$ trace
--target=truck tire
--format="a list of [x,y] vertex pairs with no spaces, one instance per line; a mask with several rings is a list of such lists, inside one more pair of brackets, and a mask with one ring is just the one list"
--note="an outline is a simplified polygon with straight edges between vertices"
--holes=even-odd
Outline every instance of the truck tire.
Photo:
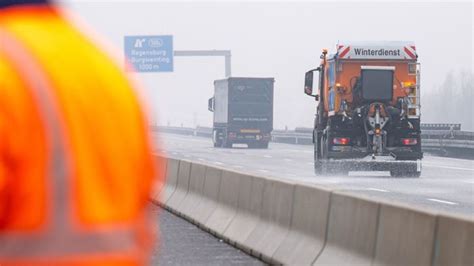
[[314,164],[314,171],[315,175],[319,176],[322,175],[323,175],[323,163],[320,161],[315,161]]
[[331,163],[326,163],[324,172],[326,175],[335,176],[348,176],[349,174],[348,164],[343,162],[333,162]]
[[264,149],[268,148],[268,143],[254,142],[252,142],[247,144],[248,146],[248,148],[253,149]]
[[417,178],[421,176],[421,171],[417,171],[417,166],[415,165],[408,165],[408,166],[398,169],[394,169],[390,171],[391,176],[394,177],[410,177]]
[[413,171],[407,171],[391,170],[390,173],[392,177],[408,177],[419,178],[421,176],[421,172]]
[[222,142],[222,147],[225,148],[232,148],[232,144],[234,144],[226,138],[228,137],[225,137]]
[[407,177],[411,177],[418,178],[421,176],[421,170],[420,172],[414,171],[416,172],[412,172],[408,173]]
[[[321,146],[320,144],[321,154],[320,164],[321,170],[321,175],[328,175],[347,176],[349,173],[348,165],[346,163],[329,160],[332,159],[328,156],[329,146],[328,139],[328,135],[324,136],[324,134],[321,138]],[[315,167],[316,169],[316,165],[315,163]]]
[[315,175],[322,175],[323,173],[322,168],[323,170],[323,165],[320,154],[321,144],[320,146],[321,139],[320,137],[316,137],[314,145],[314,169]]
[[261,149],[268,149],[269,143],[267,142],[261,142],[257,144],[257,147]]

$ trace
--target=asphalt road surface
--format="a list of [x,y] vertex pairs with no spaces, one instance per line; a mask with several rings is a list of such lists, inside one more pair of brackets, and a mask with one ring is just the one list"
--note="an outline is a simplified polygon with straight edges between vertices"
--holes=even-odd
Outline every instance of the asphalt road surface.
[[203,231],[194,225],[155,205],[151,204],[153,215],[160,221],[155,225],[159,226],[160,237],[153,249],[151,265],[210,265],[264,265],[262,262],[231,246],[217,238]]
[[356,192],[366,196],[387,199],[394,202],[400,202],[430,210],[474,216],[474,161],[432,156],[425,154],[421,178],[394,178],[385,172],[351,172],[349,176],[315,176],[313,168],[313,147],[308,145],[298,145],[271,143],[269,149],[248,149],[243,147],[230,149],[214,148],[210,139],[199,137],[169,134],[153,133],[156,148],[155,152],[163,152],[170,157],[208,164],[261,176],[282,178],[296,180],[321,185],[339,190]]

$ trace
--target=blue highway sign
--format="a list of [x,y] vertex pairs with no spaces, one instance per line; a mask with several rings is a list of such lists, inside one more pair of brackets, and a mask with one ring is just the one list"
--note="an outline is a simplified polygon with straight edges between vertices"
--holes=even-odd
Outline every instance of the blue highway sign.
[[136,72],[173,72],[173,36],[169,35],[164,35],[158,36],[125,36],[124,41],[124,48],[125,56]]

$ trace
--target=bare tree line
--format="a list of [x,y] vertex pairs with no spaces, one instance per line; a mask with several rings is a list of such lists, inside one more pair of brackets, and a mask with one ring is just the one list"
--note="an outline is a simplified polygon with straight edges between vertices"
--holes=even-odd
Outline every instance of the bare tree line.
[[474,131],[474,85],[474,75],[471,71],[465,70],[461,70],[457,71],[449,71],[442,83],[431,91],[427,91],[427,89],[422,87],[422,91],[424,88],[424,93],[422,93],[422,119],[424,122],[443,123],[461,123],[463,131]]

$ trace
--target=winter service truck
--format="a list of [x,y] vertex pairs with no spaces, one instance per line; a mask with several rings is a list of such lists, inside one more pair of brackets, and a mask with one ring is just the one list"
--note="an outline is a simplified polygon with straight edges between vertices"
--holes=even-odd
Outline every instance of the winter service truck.
[[323,49],[319,66],[305,73],[304,93],[313,97],[317,101],[313,135],[314,151],[314,168],[316,174],[333,173],[335,172],[345,174],[350,171],[390,171],[392,176],[404,176],[419,177],[421,173],[421,161],[423,154],[421,149],[420,110],[420,66],[414,42],[341,42],[337,45],[335,54],[328,54],[327,50]]

